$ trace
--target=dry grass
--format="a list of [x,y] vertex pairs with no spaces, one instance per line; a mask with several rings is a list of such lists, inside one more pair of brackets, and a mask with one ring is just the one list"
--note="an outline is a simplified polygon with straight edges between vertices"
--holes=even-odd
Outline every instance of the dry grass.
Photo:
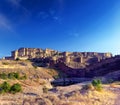
[[21,74],[28,74],[26,75],[30,78],[28,79],[42,79],[40,78],[47,79],[52,79],[54,75],[55,76],[59,74],[58,73],[57,71],[53,69],[49,69],[40,67],[34,68],[34,65],[33,67],[32,62],[28,61],[21,61],[7,60],[0,60],[0,73],[6,72],[5,73],[13,72],[17,72]]
[[[40,91],[40,87],[34,84],[34,86],[30,86],[26,84],[26,86],[24,86],[24,91],[15,95],[10,94],[6,94],[2,96],[0,96],[0,102],[8,102],[9,104],[7,105],[13,105],[11,103],[18,103],[18,105],[23,105],[28,103],[28,105],[30,104],[35,105],[66,105],[88,105],[89,102],[89,105],[114,105],[117,95],[110,91],[106,90],[104,90],[100,92],[93,90],[89,90],[85,91],[77,90],[75,88],[76,88],[74,84],[74,87],[75,91],[72,90],[71,92],[66,91],[69,86],[65,88],[67,89],[63,91],[62,89],[61,93],[59,93],[59,88],[57,88],[58,90],[58,92],[54,93],[48,91],[48,93],[42,93],[42,87]],[[64,92],[65,91],[67,92]]]
[[[51,88],[50,81],[48,80],[53,79],[53,76],[59,75],[57,74],[59,73],[52,69],[43,68],[39,67],[35,69],[32,65],[32,63],[28,61],[7,61],[3,60],[1,61],[0,62],[0,73],[3,72],[7,73],[12,72],[19,72],[22,76],[22,74],[26,74],[27,75],[27,79],[25,80],[12,80],[8,79],[6,80],[0,79],[0,83],[4,82],[5,81],[9,82],[11,85],[15,83],[19,83],[22,85],[23,91],[14,95],[12,94],[8,94],[0,95],[0,104],[3,105],[3,104],[10,105],[52,105],[114,105],[116,97],[117,97],[117,92],[119,93],[120,91],[116,91],[116,93],[110,91],[108,86],[105,91],[104,88],[100,93],[99,91],[95,91],[91,85],[88,85],[90,89],[86,90],[81,90],[82,86],[85,85],[86,85],[86,83],[78,84],[73,85],[64,87],[58,87],[56,88],[56,92],[48,91],[47,93],[43,93],[43,87],[46,86],[47,88]],[[110,88],[115,88],[115,89],[119,88],[115,85],[117,84],[112,84],[111,83]]]
[[116,95],[111,92],[107,91],[97,92],[99,91],[88,91],[83,94],[79,93],[80,92],[75,93],[68,98],[70,101],[76,101],[76,100],[80,102],[81,103],[85,104],[86,105],[89,103],[89,105],[114,105],[114,101],[116,96],[114,96]]

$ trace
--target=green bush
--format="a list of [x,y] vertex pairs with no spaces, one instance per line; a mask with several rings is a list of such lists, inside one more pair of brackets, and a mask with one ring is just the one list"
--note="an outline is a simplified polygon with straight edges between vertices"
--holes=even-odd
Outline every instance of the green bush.
[[102,85],[101,81],[102,80],[96,79],[92,81],[92,84],[97,91],[101,91],[102,89]]
[[3,82],[0,86],[2,93],[4,91],[5,92],[9,92],[10,88],[10,84],[6,82]]
[[1,85],[0,83],[0,92],[1,94],[5,93],[9,93],[9,92],[14,94],[21,91],[22,89],[21,85],[19,83],[13,84],[11,87],[9,83],[5,81],[5,83],[4,81]]
[[98,78],[98,80],[96,79],[92,81],[92,85],[95,86],[97,86],[101,84],[101,82]]
[[20,77],[19,73],[13,73],[15,78],[17,79],[21,78]]
[[0,74],[0,78],[3,79],[27,79],[27,78],[26,74],[20,77],[20,74],[15,72],[13,72],[6,74],[4,73]]
[[14,74],[15,73],[9,73],[8,76],[9,79],[15,79]]
[[101,80],[97,79],[95,79],[89,84],[83,85],[83,86],[81,90],[93,90],[102,91],[102,84]]
[[19,79],[20,78],[19,73],[11,72],[13,73],[9,73],[8,76],[9,79]]
[[22,89],[20,84],[19,83],[15,83],[17,84],[12,85],[10,89],[10,92],[14,94],[21,91]]

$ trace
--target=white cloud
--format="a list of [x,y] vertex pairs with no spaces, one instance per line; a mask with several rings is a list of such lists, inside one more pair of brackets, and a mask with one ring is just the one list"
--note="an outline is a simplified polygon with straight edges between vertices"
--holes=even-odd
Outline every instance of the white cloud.
[[10,31],[12,31],[12,26],[9,20],[2,14],[0,14],[0,28],[2,29],[6,29]]

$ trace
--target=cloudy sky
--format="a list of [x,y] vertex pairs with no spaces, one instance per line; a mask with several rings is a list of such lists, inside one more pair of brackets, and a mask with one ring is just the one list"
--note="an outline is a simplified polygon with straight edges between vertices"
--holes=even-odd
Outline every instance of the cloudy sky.
[[97,52],[111,52],[114,54],[120,54],[120,0],[0,0],[0,57],[8,55],[10,55],[10,51],[13,50],[17,49],[21,47],[43,48],[49,48],[61,51],[74,51]]

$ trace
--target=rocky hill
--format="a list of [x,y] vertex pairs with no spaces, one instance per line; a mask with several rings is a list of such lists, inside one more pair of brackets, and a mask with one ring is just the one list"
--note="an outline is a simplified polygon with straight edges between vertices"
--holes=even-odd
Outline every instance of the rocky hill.
[[[5,57],[5,59],[4,60],[0,60],[0,84],[4,83],[5,81],[12,85],[16,83],[19,83],[22,87],[22,91],[18,93],[14,94],[11,93],[0,94],[0,104],[3,105],[58,105],[89,105],[102,105],[120,105],[119,97],[120,87],[119,82],[115,84],[111,83],[111,82],[120,80],[120,56],[116,56],[114,57],[109,53],[79,52],[60,52],[52,50],[42,50],[38,53],[37,51],[40,51],[40,49],[22,48],[15,51],[13,51],[11,57]],[[91,82],[94,78],[100,78],[103,82],[103,80],[111,84],[108,84],[102,85],[102,91],[97,91],[91,87],[90,88],[89,86],[90,90],[85,90],[83,89],[87,89]],[[26,76],[26,78],[21,78],[17,79],[9,77],[11,73],[18,73],[21,77]],[[56,83],[58,85],[52,85],[52,83]],[[78,84],[73,84],[75,83],[80,83]],[[0,92],[1,93],[1,89]]]
[[44,67],[56,69],[63,73],[67,75],[67,77],[90,77],[92,78],[96,76],[101,76],[106,75],[112,72],[119,71],[120,69],[119,62],[120,64],[120,56],[118,56],[112,57],[112,54],[110,53],[105,53],[87,52],[62,52],[49,49],[31,48],[21,48],[17,50],[11,52],[11,57],[5,57],[5,59],[13,59],[13,60],[17,59],[26,60],[28,59],[32,61],[32,65],[40,67]]
[[112,57],[112,54],[110,53],[105,53],[89,52],[62,52],[54,50],[49,49],[45,49],[44,51],[44,49],[36,48],[21,48],[17,50],[11,52],[11,56],[9,57],[5,57],[5,59],[13,60],[18,58],[22,60],[30,59],[35,61],[35,60],[40,62],[38,63],[41,63],[40,67],[41,66],[53,66],[59,62],[63,63],[69,67],[72,68],[76,69],[77,68],[85,68],[86,66],[96,62],[99,62],[104,59]]

